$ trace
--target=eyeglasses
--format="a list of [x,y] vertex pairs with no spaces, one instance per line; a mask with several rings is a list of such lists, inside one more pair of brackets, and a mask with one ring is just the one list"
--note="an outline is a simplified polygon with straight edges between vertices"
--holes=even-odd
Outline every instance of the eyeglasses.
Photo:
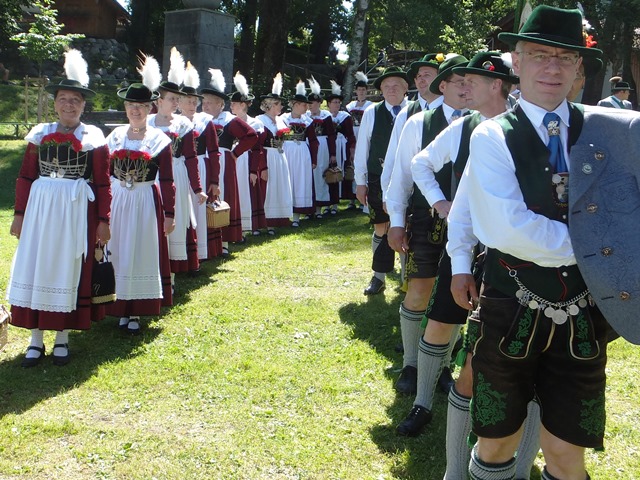
[[535,53],[523,51],[515,53],[521,54],[523,53],[531,58],[533,62],[542,65],[549,65],[552,58],[556,60],[559,65],[568,67],[575,65],[580,57],[576,55],[552,55],[545,53]]
[[448,79],[447,83],[450,83],[455,85],[460,88],[464,88],[466,86],[466,82],[465,80],[449,81]]

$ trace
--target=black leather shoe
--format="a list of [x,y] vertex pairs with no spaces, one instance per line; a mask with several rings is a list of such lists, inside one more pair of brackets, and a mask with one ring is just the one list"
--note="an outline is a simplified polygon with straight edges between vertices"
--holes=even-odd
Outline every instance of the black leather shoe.
[[364,295],[374,295],[382,292],[385,288],[385,282],[379,279],[375,276],[373,276],[368,286],[364,290]]
[[30,350],[34,350],[40,352],[40,356],[32,358],[28,358],[26,357],[22,360],[21,365],[24,368],[29,368],[33,367],[37,365],[41,362],[44,357],[45,351],[45,347],[44,345],[41,347],[31,346],[27,347],[27,352]]
[[414,406],[406,418],[396,427],[396,431],[399,435],[413,437],[420,435],[426,425],[430,423],[432,416],[431,411],[421,406]]
[[448,394],[452,387],[454,383],[452,376],[451,371],[449,367],[444,367],[438,380],[438,386],[441,391]]
[[415,395],[417,391],[417,368],[412,366],[405,366],[402,371],[395,385],[395,390],[399,393],[405,395]]
[[53,362],[52,360],[53,365],[60,366],[64,366],[68,364],[70,360],[70,355],[69,351],[68,344],[55,344],[54,346],[54,350],[55,352],[55,348],[64,348],[67,350],[67,354],[63,356],[53,355]]

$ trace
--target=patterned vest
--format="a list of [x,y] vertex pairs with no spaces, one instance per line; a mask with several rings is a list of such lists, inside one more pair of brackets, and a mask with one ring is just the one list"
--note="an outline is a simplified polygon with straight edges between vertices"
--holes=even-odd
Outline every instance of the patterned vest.
[[[513,110],[497,118],[497,122],[503,129],[507,145],[513,158],[515,166],[515,173],[527,207],[534,212],[548,218],[567,223],[567,203],[559,204],[552,181],[552,173],[549,163],[549,151],[538,135],[535,129],[520,107],[516,106]],[[485,265],[484,281],[507,295],[515,295],[519,288],[514,278],[509,275],[510,268],[516,269],[519,281],[530,291],[550,302],[562,302],[570,300],[586,290],[586,286],[576,265],[554,268],[542,267],[532,262],[523,260],[494,249],[488,249]],[[570,114],[569,146],[575,144],[582,128],[584,118],[582,107],[570,103]]]
[[375,112],[374,123],[371,136],[368,160],[367,165],[368,174],[379,176],[382,174],[384,160],[393,128],[394,119],[392,115],[387,109],[384,100],[374,107]]

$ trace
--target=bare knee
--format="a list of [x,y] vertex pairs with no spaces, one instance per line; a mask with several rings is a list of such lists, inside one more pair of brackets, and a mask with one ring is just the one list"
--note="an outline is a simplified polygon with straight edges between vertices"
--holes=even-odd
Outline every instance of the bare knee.
[[421,279],[413,278],[409,280],[407,293],[406,293],[404,301],[405,308],[415,311],[425,310],[428,304],[435,278],[431,278]]
[[477,447],[477,452],[478,458],[484,462],[491,464],[500,464],[508,462],[513,458],[521,437],[522,431],[522,427],[517,432],[509,436],[501,438],[478,438]]
[[471,365],[471,356],[470,352],[467,356],[465,364],[461,369],[457,380],[455,386],[456,391],[461,395],[467,397],[471,397],[473,392],[473,371]]
[[560,439],[552,434],[542,426],[540,433],[540,441],[545,459],[546,467],[549,473],[555,477],[564,480],[585,480],[586,474],[584,459],[584,447],[577,446]]
[[435,344],[441,344],[448,343],[451,337],[453,331],[456,325],[451,324],[447,324],[430,319],[427,324],[424,334],[423,338],[425,342]]

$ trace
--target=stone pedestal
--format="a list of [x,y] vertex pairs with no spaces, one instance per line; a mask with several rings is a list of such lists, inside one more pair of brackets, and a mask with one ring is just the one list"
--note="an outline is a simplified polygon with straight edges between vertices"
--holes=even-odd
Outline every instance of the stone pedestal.
[[200,75],[201,87],[208,86],[210,81],[209,68],[216,68],[222,70],[227,84],[227,93],[233,90],[232,78],[233,74],[234,40],[235,17],[220,12],[202,8],[183,10],[165,12],[164,59],[162,68],[164,81],[170,66],[170,50],[174,45],[186,60],[194,64]]

